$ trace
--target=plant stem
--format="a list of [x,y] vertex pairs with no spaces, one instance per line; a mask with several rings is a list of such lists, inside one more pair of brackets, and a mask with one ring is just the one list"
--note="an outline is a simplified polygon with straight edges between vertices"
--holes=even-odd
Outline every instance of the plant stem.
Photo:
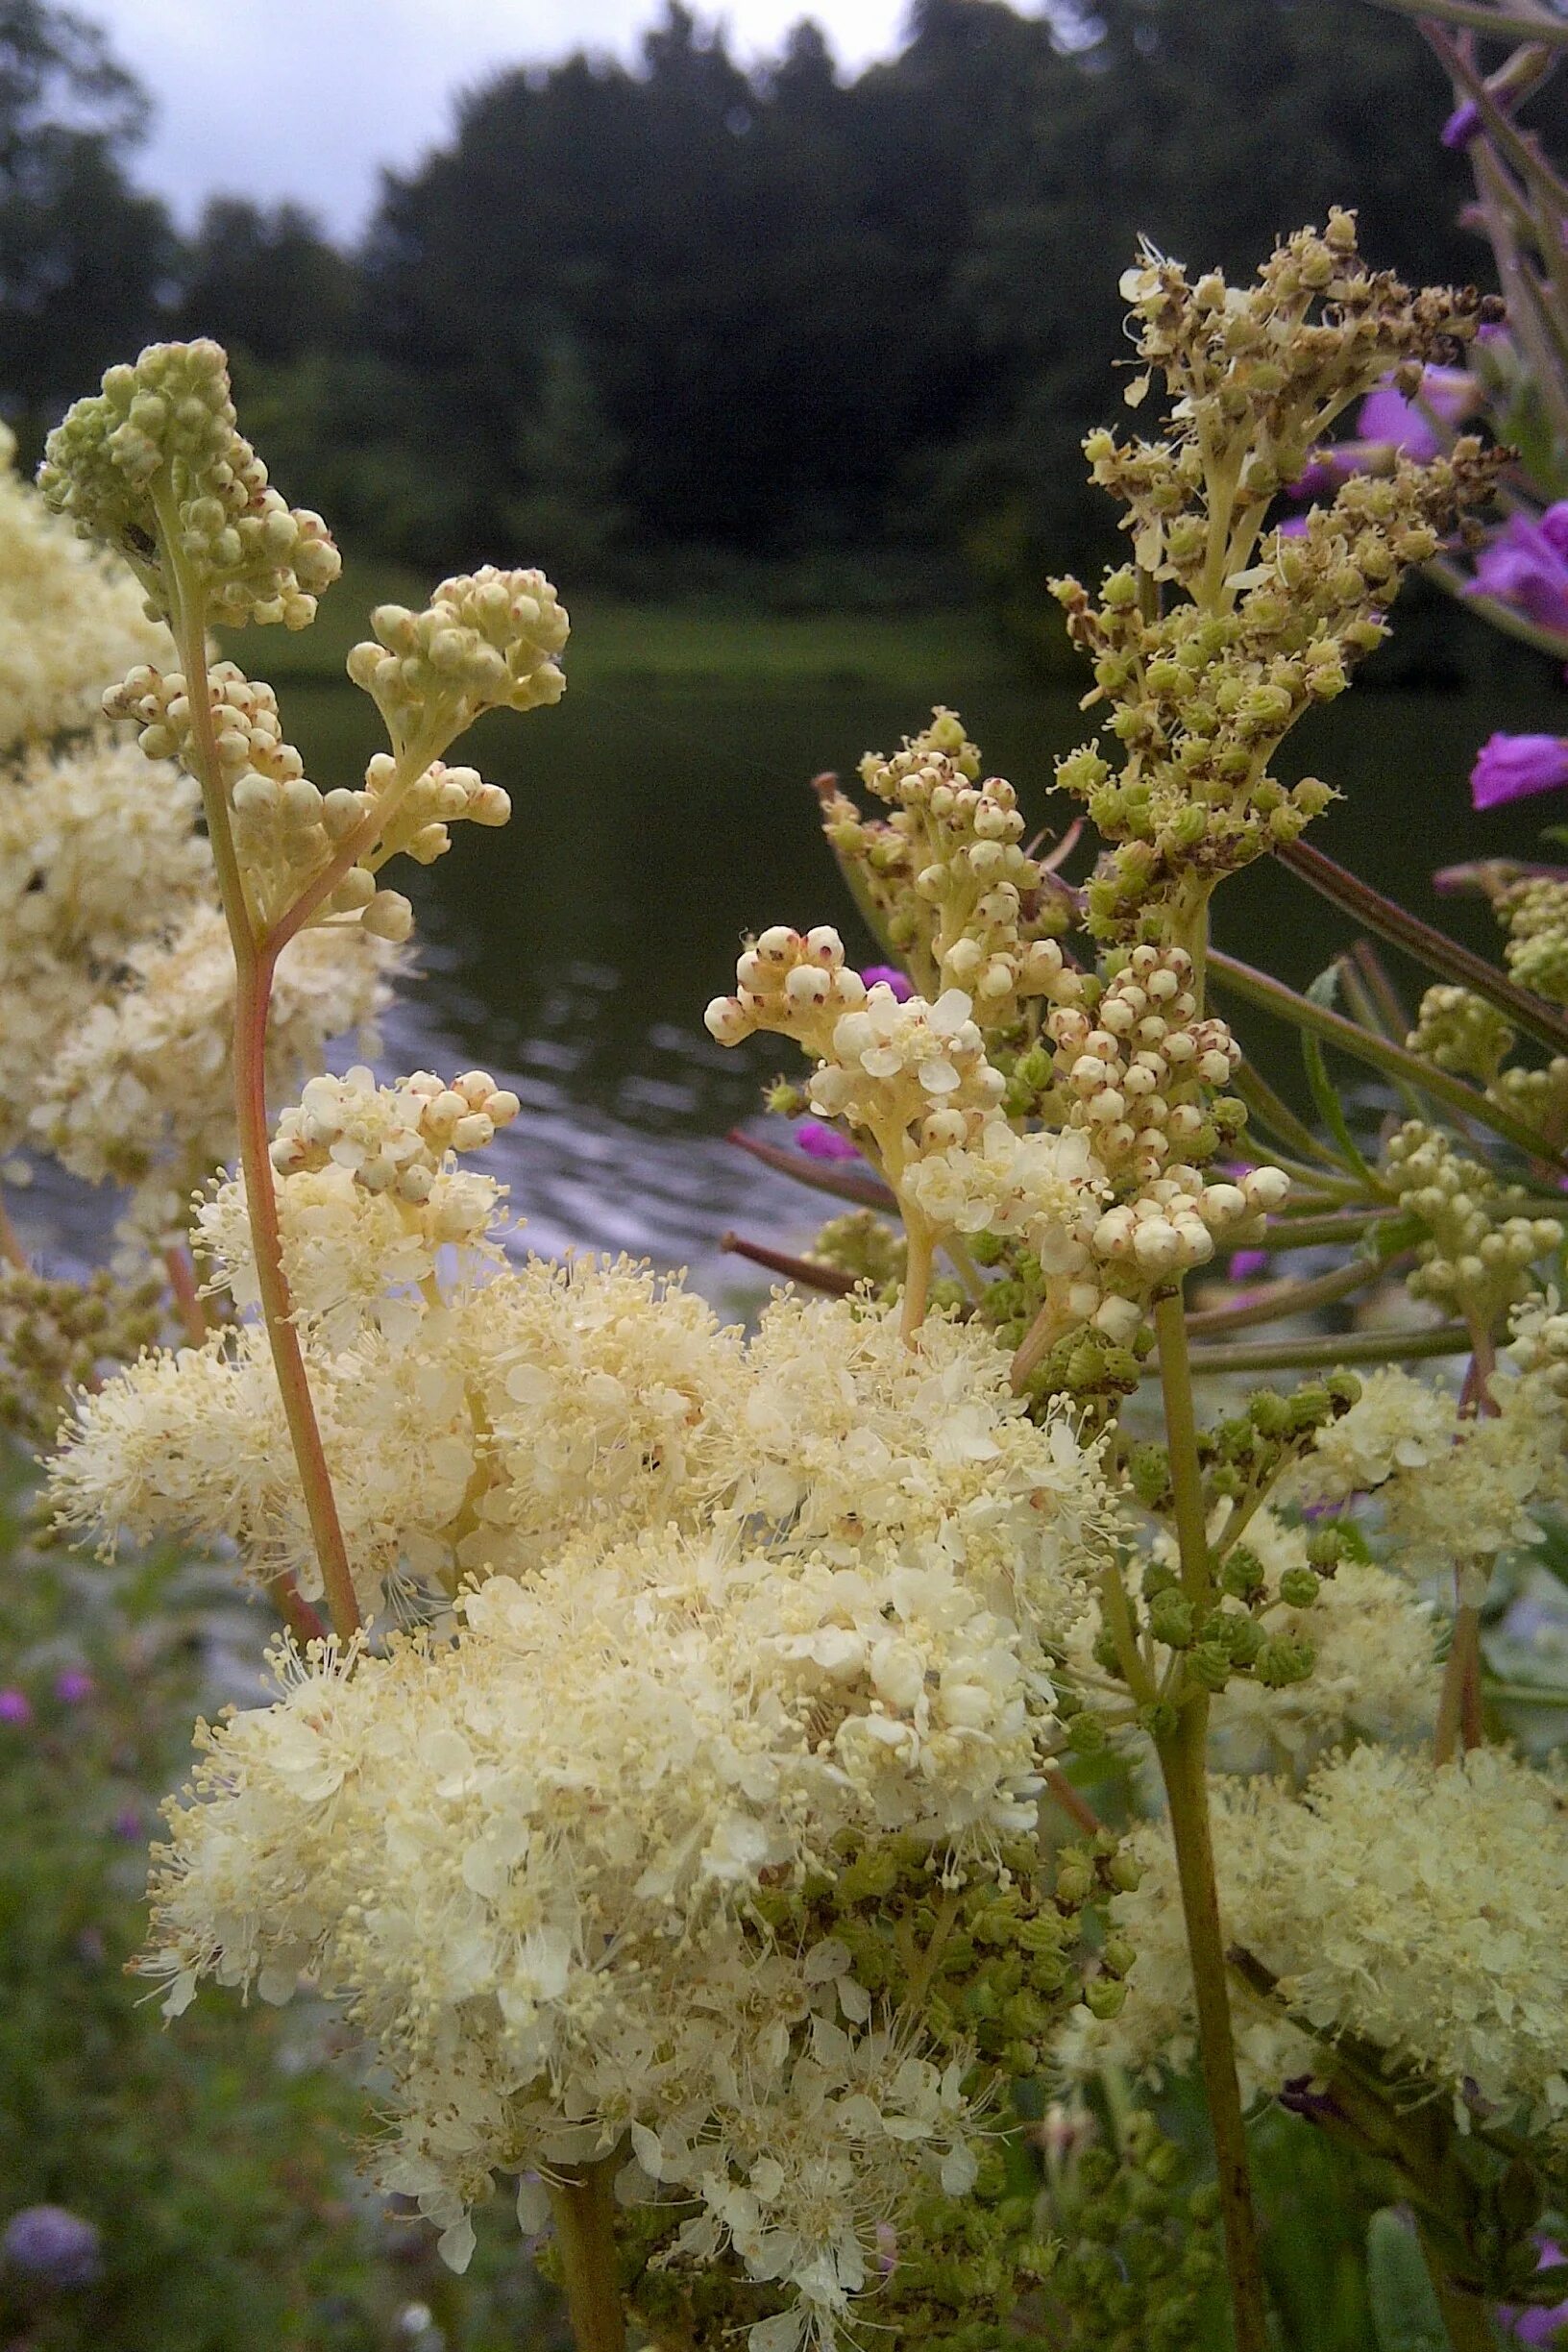
[[1467,1327],[1455,1323],[1410,1332],[1389,1329],[1293,1340],[1241,1342],[1199,1348],[1191,1353],[1190,1367],[1193,1376],[1409,1360],[1464,1354],[1470,1345]]
[[1274,1283],[1259,1295],[1234,1307],[1207,1311],[1185,1318],[1189,1337],[1237,1331],[1335,1304],[1403,1264],[1408,1252],[1381,1262],[1360,1256],[1346,1265],[1313,1279]]
[[1479,2297],[1456,2285],[1450,2277],[1429,2235],[1416,2215],[1416,2236],[1453,2352],[1495,2352],[1496,2340],[1484,2305]]
[[265,1096],[265,1036],[273,966],[252,956],[236,969],[234,1076],[241,1162],[259,1294],[275,1368],[332,1624],[340,1639],[347,1641],[360,1624],[357,1601],[309,1385],[284,1266]]
[[816,1162],[802,1151],[778,1147],[738,1128],[728,1131],[725,1140],[798,1184],[847,1202],[892,1214],[896,1213],[896,1198],[892,1189],[867,1173],[857,1173],[843,1163],[825,1164]]
[[[1246,2154],[1213,1850],[1207,1789],[1208,1694],[1195,1690],[1183,1705],[1174,1730],[1156,1743],[1168,1803],[1195,1994],[1200,2058],[1215,2152],[1237,2352],[1267,2352],[1267,2323]],[[1182,1298],[1178,1290],[1159,1302],[1155,1314],[1183,1592],[1200,1608],[1212,1604],[1213,1593]]]
[[1543,1158],[1543,1139],[1538,1132],[1475,1089],[1331,1010],[1319,1006],[1280,982],[1229,956],[1211,949],[1208,963],[1213,973],[1237,994],[1398,1081],[1402,1079],[1461,1117],[1489,1127],[1532,1160]]
[[1207,1695],[1197,1695],[1184,1707],[1175,1732],[1156,1745],[1168,1803],[1194,1987],[1200,2058],[1214,2146],[1237,2352],[1266,2352],[1268,2340],[1262,2281],[1248,2169],[1207,1800],[1206,1752],[1209,1705]]
[[913,1348],[920,1326],[925,1318],[934,1256],[934,1234],[924,1215],[906,1207],[904,1213],[907,1242],[907,1256],[900,1322],[901,1335],[907,1347]]
[[261,1308],[332,1624],[340,1639],[349,1640],[360,1622],[353,1580],[310,1391],[283,1262],[266,1103],[265,1052],[268,1011],[277,950],[261,952],[234,844],[212,719],[204,602],[187,582],[178,557],[178,518],[160,509],[163,570],[170,588],[171,620],[190,708],[195,767],[235,963],[233,1081],[239,1149]]
[[1275,857],[1328,900],[1433,971],[1483,997],[1520,1028],[1556,1053],[1568,1053],[1568,1023],[1543,1000],[1518,985],[1499,969],[1370,887],[1305,841],[1275,850]]
[[0,1259],[14,1268],[23,1271],[29,1270],[29,1261],[3,1197],[0,1195]]
[[848,1295],[856,1286],[856,1277],[844,1269],[807,1260],[748,1239],[727,1229],[719,1238],[720,1250],[740,1256],[807,1288],[836,1296]]
[[565,2167],[548,2186],[576,2352],[625,2352],[625,2324],[618,2282],[614,2229],[613,2157],[579,2166]]
[[162,1254],[171,1291],[190,1346],[199,1348],[205,1345],[209,1330],[206,1312],[195,1283],[194,1272],[189,1253],[177,1244],[171,1244]]
[[1205,1606],[1211,1598],[1211,1568],[1197,1444],[1197,1433],[1182,1294],[1176,1290],[1159,1301],[1154,1312],[1183,1590],[1195,1606]]
[[1433,1758],[1438,1767],[1449,1763],[1462,1747],[1466,1752],[1482,1739],[1481,1703],[1482,1662],[1479,1609],[1463,1603],[1457,1607],[1449,1654],[1445,1666],[1434,1730]]
[[1568,46],[1568,20],[1535,13],[1510,13],[1486,4],[1484,0],[1373,0],[1374,5],[1408,16],[1426,17],[1506,40],[1539,40],[1547,44]]

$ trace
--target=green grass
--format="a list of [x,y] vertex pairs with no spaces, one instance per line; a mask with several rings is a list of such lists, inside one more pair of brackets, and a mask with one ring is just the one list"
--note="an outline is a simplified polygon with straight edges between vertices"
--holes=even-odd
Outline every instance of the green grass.
[[[568,599],[574,619],[569,670],[575,685],[643,681],[692,688],[852,686],[907,694],[919,704],[929,677],[955,672],[980,685],[1017,682],[1017,663],[983,613],[958,608],[902,614],[869,612],[775,613],[718,600],[645,604],[589,596]],[[366,615],[380,601],[423,604],[432,583],[397,566],[350,561],[340,583],[323,600],[316,625],[297,635],[270,629],[261,640],[256,631],[226,639],[226,651],[274,680],[339,678],[349,648],[366,634]]]

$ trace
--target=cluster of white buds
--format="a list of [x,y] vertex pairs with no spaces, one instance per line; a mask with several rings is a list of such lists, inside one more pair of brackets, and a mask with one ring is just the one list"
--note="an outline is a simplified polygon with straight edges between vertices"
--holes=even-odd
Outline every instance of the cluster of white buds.
[[1492,1087],[1515,1041],[1515,1032],[1498,1010],[1469,990],[1447,983],[1430,987],[1423,995],[1415,1026],[1406,1038],[1408,1048],[1453,1074],[1476,1079],[1484,1087]]
[[103,377],[101,394],[77,402],[49,437],[38,485],[48,504],[72,518],[83,535],[106,540],[130,563],[161,611],[168,592],[154,549],[161,537],[171,557],[207,591],[212,619],[233,627],[254,621],[303,628],[314,618],[317,597],[340,575],[341,559],[318,514],[291,508],[268,483],[267,469],[236,428],[225,353],[214,341],[148,346],[134,366],[116,365]]
[[[276,696],[266,683],[250,680],[233,662],[219,661],[208,672],[214,743],[222,783],[231,808],[235,851],[264,922],[282,915],[323,870],[373,803],[370,794],[336,790],[324,794],[305,773],[300,752],[283,738]],[[135,723],[141,748],[149,759],[177,758],[192,775],[200,772],[193,715],[184,675],[139,665],[102,698],[107,717]],[[394,943],[407,939],[413,923],[410,903],[398,892],[378,890],[370,865],[354,867],[324,904],[323,914],[358,915],[363,930]],[[448,808],[453,797],[437,784],[429,797]],[[467,814],[470,793],[464,788],[462,812]]]
[[1211,1115],[1208,1098],[1230,1082],[1240,1063],[1241,1054],[1223,1019],[1198,1017],[1191,960],[1183,948],[1135,947],[1123,968],[1106,986],[1092,1016],[1076,1004],[1052,1008],[1045,1024],[1054,1045],[1057,1090],[1066,1105],[1066,1124],[1090,1128],[1098,1154],[1119,1190],[1159,1178],[1180,1165],[1198,1165],[1216,1150],[1220,1135]]
[[981,781],[978,751],[954,712],[938,707],[929,726],[890,758],[869,752],[860,767],[866,788],[894,810],[887,821],[863,819],[848,797],[835,790],[823,796],[823,825],[831,845],[875,909],[888,937],[905,957],[919,985],[933,998],[951,987],[970,994],[977,1019],[988,1031],[1011,1026],[1027,997],[1070,1002],[1080,989],[1052,935],[1067,927],[1068,903],[1042,865],[1023,848],[1024,822],[1013,785],[999,776]]
[[390,1087],[378,1087],[371,1069],[357,1065],[340,1078],[326,1073],[308,1081],[299,1105],[283,1113],[271,1152],[274,1167],[284,1176],[331,1164],[348,1169],[357,1183],[373,1193],[390,1192],[415,1205],[427,1199],[447,1154],[480,1149],[520,1114],[519,1098],[480,1070],[467,1073],[448,1085],[431,1072],[418,1071]]
[[1404,1208],[1429,1228],[1406,1285],[1413,1296],[1432,1300],[1489,1332],[1508,1309],[1526,1298],[1531,1288],[1527,1269],[1560,1244],[1563,1229],[1559,1221],[1523,1213],[1529,1197],[1519,1186],[1501,1186],[1487,1168],[1458,1153],[1445,1136],[1421,1121],[1409,1120],[1389,1139],[1381,1172]]
[[[434,761],[397,800],[393,813],[378,836],[376,850],[365,862],[374,869],[400,852],[428,867],[451,848],[450,824],[463,820],[492,828],[505,825],[511,815],[511,799],[502,788],[485,781],[475,769]],[[398,763],[387,753],[379,753],[368,763],[364,794],[329,796],[355,803],[357,821],[394,789]]]
[[566,681],[557,660],[568,641],[569,618],[550,581],[537,569],[503,571],[487,565],[474,575],[450,577],[435,589],[430,605],[419,614],[395,604],[380,605],[369,616],[374,636],[350,650],[348,675],[376,700],[396,749],[414,742],[439,752],[487,709],[525,711],[560,700]]
[[1510,1315],[1510,1352],[1523,1372],[1540,1376],[1559,1396],[1568,1396],[1568,1318],[1555,1290],[1528,1298]]
[[812,1108],[821,1117],[840,1118],[872,1136],[890,1180],[896,1184],[911,1158],[969,1143],[1000,1101],[1006,1083],[987,1060],[970,1000],[961,990],[946,990],[933,1004],[916,995],[901,1002],[884,982],[868,989],[860,975],[845,964],[842,939],[827,925],[802,935],[783,925],[764,931],[738,960],[736,995],[712,1000],[704,1017],[710,1033],[723,1044],[737,1044],[759,1029],[789,1036],[819,1060],[808,1088]]

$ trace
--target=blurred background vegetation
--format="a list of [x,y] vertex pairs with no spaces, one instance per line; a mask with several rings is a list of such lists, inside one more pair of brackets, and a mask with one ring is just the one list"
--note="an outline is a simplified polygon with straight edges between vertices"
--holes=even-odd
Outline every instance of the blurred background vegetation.
[[1415,278],[1471,278],[1488,257],[1458,222],[1468,171],[1435,137],[1447,102],[1441,74],[1409,25],[1355,0],[1103,0],[1021,13],[1000,0],[915,0],[900,54],[843,80],[817,25],[802,20],[772,62],[744,71],[719,33],[673,3],[632,64],[585,57],[503,71],[460,97],[448,140],[408,176],[390,174],[361,244],[340,250],[302,208],[215,197],[189,237],[133,179],[148,99],[86,22],[31,0],[0,4],[0,402],[31,456],[54,417],[113,359],[158,333],[212,333],[231,348],[249,426],[293,498],[320,505],[353,553],[442,568],[516,546],[570,581],[641,599],[736,594],[776,608],[892,608],[984,596],[1026,641],[1044,628],[1043,574],[1104,554],[1104,515],[1084,491],[1077,441],[1104,413],[1121,323],[1115,278],[1141,232],[1182,257],[1249,272],[1279,232],[1342,202],[1360,207],[1367,253]]
[[[487,773],[535,796],[509,832],[418,877],[425,988],[394,1038],[403,1065],[501,1067],[527,1104],[507,1174],[538,1245],[627,1246],[717,1281],[712,1237],[734,1213],[762,1228],[786,1213],[720,1136],[754,1108],[762,1063],[711,1049],[698,1018],[748,919],[821,919],[840,904],[801,780],[955,701],[1042,816],[1053,759],[1084,731],[1043,579],[1112,554],[1111,509],[1084,489],[1079,437],[1116,407],[1117,277],[1140,232],[1191,261],[1249,273],[1280,231],[1354,203],[1369,255],[1412,278],[1472,278],[1488,257],[1459,220],[1469,174],[1436,138],[1449,93],[1413,30],[1358,0],[1117,0],[1023,14],[999,0],[917,0],[899,54],[845,80],[810,23],[767,66],[743,71],[719,35],[674,6],[630,64],[584,58],[501,73],[460,100],[446,145],[385,186],[362,243],[340,248],[300,208],[216,198],[188,236],[135,178],[150,100],[85,17],[28,0],[0,0],[0,406],[30,463],[63,406],[149,337],[212,333],[231,348],[244,421],[291,499],[319,505],[346,545],[352,578],[311,635],[266,648],[314,774],[352,783],[377,731],[340,669],[366,602],[474,559],[539,561],[560,580],[579,624],[568,706],[520,750],[497,730],[476,744]],[[375,2126],[375,2088],[331,2070],[335,2029],[324,2010],[249,2011],[209,1991],[173,2037],[123,1967],[142,1937],[145,1850],[159,1796],[183,1776],[193,1714],[257,1695],[263,1628],[220,1565],[172,1557],[92,1567],[39,1543],[20,1464],[0,1461],[0,2352],[558,2352],[556,2305],[523,2261],[506,2201],[487,2209],[469,2277],[442,2273],[429,2234],[355,2182],[354,2142]],[[1417,903],[1409,814],[1419,798],[1422,864],[1473,852],[1468,761],[1488,726],[1561,726],[1556,671],[1419,590],[1371,679],[1412,691],[1325,714],[1301,753],[1350,790],[1326,844]],[[1366,2230],[1386,2186],[1356,2175],[1296,2119],[1270,2115],[1256,2142],[1283,2352],[1433,2352],[1433,2315],[1380,2332],[1367,2301]],[[1234,938],[1305,981],[1332,950],[1326,919],[1271,865],[1235,892]],[[1526,849],[1539,820],[1533,811],[1485,833],[1491,849]],[[1533,110],[1549,140],[1565,123],[1555,85]],[[58,1249],[64,1204],[50,1197],[37,1237]]]

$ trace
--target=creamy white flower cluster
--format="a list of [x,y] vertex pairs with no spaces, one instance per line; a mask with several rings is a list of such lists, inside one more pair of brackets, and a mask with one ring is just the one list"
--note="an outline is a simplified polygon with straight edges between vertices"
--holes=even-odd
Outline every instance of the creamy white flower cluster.
[[122,568],[81,540],[14,472],[15,437],[0,424],[0,750],[10,754],[51,738],[90,727],[98,714],[102,678],[135,662],[168,658],[167,631],[147,618],[135,584]]
[[136,755],[101,733],[53,756],[35,748],[0,779],[0,984],[8,1010],[0,1027],[0,1150],[13,1150],[22,1139],[59,1054],[76,1026],[114,993],[114,978],[132,950],[185,920],[202,899],[210,861],[194,830],[196,792],[172,769],[154,776]]
[[349,676],[377,701],[396,750],[416,743],[432,758],[488,708],[531,709],[558,702],[566,685],[558,661],[569,635],[569,618],[550,581],[536,569],[505,571],[487,565],[472,576],[456,576],[438,584],[429,606],[418,614],[396,604],[380,605],[370,616],[374,637],[354,647],[348,658]]
[[[268,684],[248,679],[233,662],[220,661],[208,670],[214,742],[222,782],[232,813],[234,845],[262,921],[270,921],[290,908],[309,882],[330,864],[337,845],[360,822],[370,804],[369,794],[337,790],[325,794],[306,776],[299,750],[284,740],[276,697]],[[102,698],[106,717],[134,723],[145,756],[160,763],[174,756],[191,774],[198,772],[194,721],[184,676],[139,665]],[[378,890],[371,870],[356,864],[324,903],[323,914],[356,915],[365,933],[400,943],[411,931],[412,910],[401,893]]]
[[823,803],[823,824],[837,855],[852,871],[882,918],[886,931],[924,992],[935,997],[950,987],[968,992],[984,1029],[1004,1029],[1016,1022],[1026,998],[1072,1001],[1082,989],[1050,934],[1066,927],[1066,900],[1053,891],[1044,867],[1022,847],[1024,822],[1013,786],[1003,777],[981,778],[980,756],[953,711],[938,707],[930,725],[889,759],[869,752],[859,767],[862,780],[894,813],[885,821],[864,821],[848,797],[835,791]]
[[[381,1089],[362,1065],[338,1077],[321,1074],[306,1083],[299,1108],[284,1114],[272,1152],[285,1270],[299,1319],[330,1347],[349,1347],[369,1320],[389,1336],[408,1336],[429,1304],[416,1294],[430,1281],[447,1248],[499,1262],[499,1247],[489,1238],[502,1221],[506,1188],[489,1177],[455,1165],[455,1153],[482,1148],[518,1114],[518,1099],[480,1071],[468,1072],[450,1087],[432,1073],[421,1072]],[[247,1195],[243,1177],[218,1181],[197,1206],[192,1237],[197,1255],[209,1266],[212,1288],[227,1289],[243,1309],[259,1304]]]
[[1461,1597],[1479,1603],[1493,1561],[1505,1550],[1540,1543],[1543,1531],[1531,1507],[1560,1502],[1568,1492],[1568,1461],[1563,1451],[1568,1408],[1551,1364],[1490,1383],[1491,1412],[1461,1417],[1455,1400],[1396,1370],[1379,1371],[1364,1383],[1361,1397],[1338,1422],[1325,1427],[1286,1482],[1291,1498],[1312,1505],[1342,1504],[1359,1495],[1375,1495],[1399,1565],[1417,1575],[1454,1566],[1461,1575]]
[[1510,1319],[1509,1353],[1522,1371],[1539,1376],[1559,1394],[1568,1396],[1568,1312],[1564,1312],[1556,1290],[1532,1296],[1516,1308]]
[[[1283,1782],[1215,1783],[1213,1831],[1220,1905],[1228,1938],[1280,1979],[1278,2007],[1233,1982],[1244,2091],[1270,2093],[1293,2076],[1332,2073],[1334,2037],[1352,2033],[1380,2046],[1458,2105],[1471,2094],[1556,2131],[1568,2120],[1563,2019],[1568,2010],[1568,1798],[1560,1782],[1493,1747],[1440,1768],[1420,1756],[1363,1745],[1320,1766],[1298,1800]],[[1108,2022],[1078,2013],[1064,2061],[1074,2073],[1115,2063],[1138,2072],[1182,2068],[1193,2047],[1192,1988],[1172,1852],[1164,1826],[1145,1824],[1131,1840],[1143,1874],[1136,1892],[1114,1898],[1113,1918],[1137,1949],[1122,2013]]]
[[[838,1303],[776,1301],[749,1345],[684,1289],[626,1262],[493,1266],[480,1221],[500,1212],[499,1189],[466,1173],[442,1178],[418,1214],[405,1215],[396,1188],[367,1189],[342,1161],[281,1180],[280,1219],[316,1409],[355,1578],[367,1612],[411,1576],[451,1591],[464,1574],[528,1575],[583,1530],[610,1536],[729,1516],[843,1545],[846,1562],[862,1541],[948,1538],[971,1548],[975,1575],[1038,1578],[1037,1611],[1059,1615],[1071,1564],[1096,1552],[1113,1513],[1095,1454],[1082,1451],[1065,1419],[1032,1424],[1008,1387],[1006,1360],[982,1331],[933,1320],[918,1353],[902,1348],[894,1322]],[[145,1537],[161,1529],[229,1535],[259,1577],[288,1567],[313,1595],[319,1576],[262,1332],[249,1323],[197,1350],[150,1355],[81,1400],[52,1472],[57,1507],[69,1525]],[[221,1276],[246,1294],[251,1278],[236,1192],[225,1187],[200,1222]],[[454,1268],[431,1267],[450,1212],[461,1251]]]
[[208,593],[215,619],[233,627],[254,621],[303,628],[314,619],[317,597],[340,576],[341,560],[319,514],[291,508],[269,484],[265,466],[236,428],[225,353],[217,343],[205,340],[148,346],[134,365],[113,366],[104,375],[101,393],[77,402],[48,439],[38,485],[48,505],[71,518],[83,534],[106,541],[123,555],[161,611],[168,589],[148,543],[158,531]]
[[[215,906],[201,902],[170,936],[139,943],[123,952],[115,988],[79,1010],[36,1078],[29,1136],[86,1182],[132,1186],[125,1231],[161,1248],[185,1239],[191,1192],[234,1148],[229,1043],[234,997],[233,959],[224,919]],[[388,1002],[396,953],[376,939],[349,933],[311,932],[292,942],[280,959],[272,994],[267,1044],[268,1083],[281,1093],[297,1088],[305,1071],[319,1067],[329,1040],[349,1030],[372,1050],[376,1020]]]
[[301,1972],[350,2006],[392,2080],[398,2131],[381,2176],[443,2226],[442,2252],[460,2268],[473,2246],[465,2209],[492,2178],[590,2160],[631,2141],[617,2188],[633,2204],[679,2193],[699,2208],[674,2259],[709,2260],[724,2247],[796,2316],[753,2341],[828,2342],[876,2271],[876,2234],[924,2188],[962,2194],[976,2176],[962,2056],[942,2071],[922,2055],[915,2023],[883,2013],[838,1940],[771,1939],[749,1899],[826,1867],[843,1833],[901,1834],[929,1848],[933,1874],[974,1869],[999,1830],[1033,1824],[1045,1698],[1020,1661],[1018,1626],[968,1588],[961,1560],[936,1545],[917,1560],[894,1547],[842,1567],[813,1552],[668,1533],[569,1551],[527,1585],[497,1579],[462,1597],[455,1639],[401,1638],[346,1676],[331,1657],[282,1655],[282,1697],[200,1736],[206,1754],[159,1860],[150,1972],[166,1977],[176,2014],[204,1975],[286,2000]]
[[1405,1210],[1414,1213],[1428,1228],[1406,1286],[1414,1297],[1431,1299],[1488,1331],[1533,1288],[1528,1269],[1557,1249],[1562,1237],[1561,1221],[1520,1213],[1528,1196],[1523,1188],[1502,1184],[1484,1164],[1461,1155],[1444,1135],[1419,1120],[1408,1120],[1389,1138],[1382,1172]]
[[736,994],[714,999],[706,1009],[705,1025],[718,1042],[734,1046],[760,1029],[789,1036],[819,1062],[808,1086],[812,1108],[823,1117],[840,1117],[869,1135],[891,1181],[897,1185],[912,1159],[972,1141],[1001,1100],[1006,1082],[988,1061],[969,997],[957,988],[945,991],[933,1004],[915,994],[901,1001],[886,983],[867,984],[847,963],[838,931],[822,925],[803,935],[785,926],[772,926],[738,959]]

